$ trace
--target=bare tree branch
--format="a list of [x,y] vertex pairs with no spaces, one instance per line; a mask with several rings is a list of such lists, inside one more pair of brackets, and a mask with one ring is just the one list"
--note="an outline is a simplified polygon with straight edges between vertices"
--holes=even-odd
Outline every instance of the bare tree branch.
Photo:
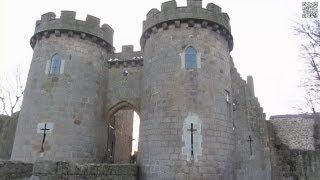
[[319,72],[320,66],[320,19],[305,19],[300,22],[295,22],[294,29],[295,34],[300,38],[300,43],[301,47],[300,52],[301,58],[305,63],[307,68],[305,72],[306,76],[302,80],[301,86],[305,88],[306,94],[305,100],[307,108],[313,113],[317,113],[317,108],[320,104],[320,70]]
[[5,80],[5,83],[0,85],[0,102],[1,106],[0,113],[10,116],[17,111],[19,111],[21,107],[21,102],[23,97],[24,91],[24,84],[22,80],[23,78],[23,74],[21,68],[18,66],[12,75],[12,73],[5,73],[3,76]]

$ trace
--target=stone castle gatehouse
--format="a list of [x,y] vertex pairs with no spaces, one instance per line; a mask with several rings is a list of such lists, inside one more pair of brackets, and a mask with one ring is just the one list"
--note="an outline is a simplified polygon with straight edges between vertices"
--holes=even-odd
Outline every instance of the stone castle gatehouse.
[[[27,82],[22,108],[20,113],[11,156],[11,160],[34,163],[39,159],[52,162],[34,165],[33,177],[49,177],[87,178],[92,179],[104,177],[106,173],[125,172],[141,179],[185,179],[196,180],[201,179],[232,180],[311,179],[319,177],[320,157],[315,134],[318,132],[316,120],[303,123],[305,128],[312,129],[307,150],[293,142],[294,146],[287,146],[285,140],[292,138],[285,133],[278,133],[279,129],[289,127],[298,131],[291,123],[282,124],[277,116],[272,122],[267,122],[263,110],[254,94],[253,78],[249,75],[246,81],[241,78],[230,55],[234,45],[228,14],[223,12],[220,7],[210,2],[204,9],[201,0],[187,0],[187,7],[178,7],[175,0],[162,3],[160,10],[151,8],[143,22],[143,31],[140,39],[141,51],[133,51],[133,45],[124,45],[119,53],[114,52],[113,41],[113,29],[107,24],[100,25],[100,19],[88,15],[85,21],[75,19],[76,13],[72,11],[62,11],[60,18],[51,12],[42,15],[40,20],[36,21],[35,34],[31,37],[30,44],[34,51]],[[90,164],[78,167],[64,163],[130,163],[133,110],[140,114],[139,145],[137,160],[139,176],[134,168],[127,171],[125,167],[121,166],[122,170],[109,170],[116,167],[104,164],[94,167],[108,170],[86,171],[83,176],[75,171],[93,168]],[[51,161],[64,161],[60,165]],[[41,168],[53,168],[43,172]],[[114,173],[111,179],[117,179]],[[119,178],[126,179],[127,174]]]

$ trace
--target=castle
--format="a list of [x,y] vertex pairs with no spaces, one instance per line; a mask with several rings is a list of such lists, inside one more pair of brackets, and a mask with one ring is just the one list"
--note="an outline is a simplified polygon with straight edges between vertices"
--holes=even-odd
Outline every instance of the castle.
[[[75,19],[76,13],[71,11],[62,11],[59,19],[51,12],[42,15],[36,23],[35,34],[31,37],[30,44],[34,51],[27,81],[23,104],[19,116],[10,161],[2,164],[18,161],[22,163],[33,164],[33,171],[22,171],[35,179],[100,179],[172,179],[257,180],[320,179],[319,126],[317,115],[275,116],[268,122],[254,93],[253,77],[249,76],[246,81],[241,78],[230,55],[234,45],[228,14],[221,11],[220,7],[210,2],[204,9],[201,0],[187,0],[187,7],[177,7],[176,0],[172,0],[161,4],[161,10],[151,8],[143,24],[143,30],[140,41],[141,51],[133,51],[133,45],[124,45],[121,53],[115,53],[113,45],[113,30],[107,23],[101,26],[98,18],[88,15],[85,21]],[[116,164],[129,163],[132,143],[132,121],[121,121],[125,119],[132,120],[134,110],[141,116],[137,164],[123,166]],[[18,169],[22,165],[18,163],[14,165]]]

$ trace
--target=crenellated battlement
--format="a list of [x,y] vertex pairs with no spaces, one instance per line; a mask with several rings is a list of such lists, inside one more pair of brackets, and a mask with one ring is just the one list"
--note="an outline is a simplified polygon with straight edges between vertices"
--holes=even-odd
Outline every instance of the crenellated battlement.
[[221,8],[213,3],[209,3],[206,8],[207,9],[202,8],[202,0],[187,0],[187,7],[177,7],[177,4],[175,0],[164,2],[161,6],[161,11],[155,8],[151,9],[146,16],[147,17],[145,21],[143,21],[143,34],[140,41],[141,46],[144,47],[145,42],[149,38],[151,33],[157,33],[159,28],[166,30],[170,24],[174,24],[176,28],[180,28],[180,24],[185,22],[188,23],[189,27],[193,27],[196,23],[200,24],[202,28],[209,28],[225,37],[228,42],[230,52],[233,48],[233,39],[231,33],[231,28],[229,22],[229,17],[227,13],[221,12]]
[[140,51],[133,51],[134,48],[133,45],[126,45],[122,46],[122,51],[119,53],[110,54],[107,59],[107,67],[109,68],[116,67],[114,68],[126,67],[130,67],[143,66],[143,53]]
[[86,20],[84,21],[76,19],[76,12],[72,11],[61,11],[61,15],[60,18],[56,18],[56,14],[52,12],[45,13],[41,16],[41,20],[37,20],[36,23],[35,32],[33,36],[30,41],[31,46],[34,47],[36,43],[36,40],[41,39],[44,35],[47,39],[52,33],[59,37],[63,33],[67,33],[70,38],[75,34],[79,34],[81,39],[86,39],[88,38],[95,42],[107,47],[111,51],[113,48],[113,37],[114,31],[108,24],[104,24],[100,27],[100,19],[91,15],[87,15]]

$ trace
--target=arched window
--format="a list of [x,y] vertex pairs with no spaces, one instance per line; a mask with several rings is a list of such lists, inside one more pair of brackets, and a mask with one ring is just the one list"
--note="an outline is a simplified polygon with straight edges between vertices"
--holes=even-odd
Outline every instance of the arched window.
[[197,67],[197,53],[196,49],[191,46],[190,46],[186,49],[185,54],[185,65],[186,69],[196,69]]
[[54,75],[59,75],[60,73],[61,62],[61,58],[60,58],[59,54],[54,54],[51,59],[50,65],[50,69],[49,74]]

